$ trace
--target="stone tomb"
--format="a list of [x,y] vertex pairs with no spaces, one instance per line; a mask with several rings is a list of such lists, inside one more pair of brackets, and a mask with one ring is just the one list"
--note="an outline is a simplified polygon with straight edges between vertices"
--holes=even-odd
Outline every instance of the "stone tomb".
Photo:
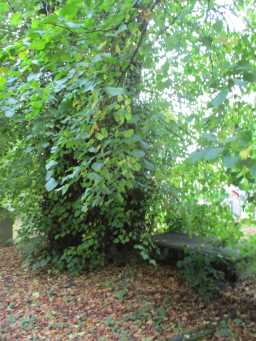
[[184,233],[174,232],[168,232],[155,235],[153,239],[158,247],[160,252],[156,258],[160,261],[167,263],[175,263],[179,260],[183,259],[187,251],[194,251],[200,254],[204,254],[206,256],[213,256],[214,261],[212,262],[213,267],[224,272],[227,280],[233,282],[237,280],[239,276],[236,266],[238,262],[245,258],[238,249],[222,246],[220,241],[215,238],[206,238],[195,236],[190,236]]

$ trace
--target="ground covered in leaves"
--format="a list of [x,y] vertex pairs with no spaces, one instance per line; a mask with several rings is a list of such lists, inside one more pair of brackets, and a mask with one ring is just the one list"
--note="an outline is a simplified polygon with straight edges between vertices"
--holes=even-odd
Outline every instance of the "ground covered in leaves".
[[56,275],[36,275],[22,269],[20,257],[14,247],[0,248],[0,339],[9,341],[16,340],[58,340],[62,341],[69,340],[124,340],[171,340],[175,341],[188,340],[256,340],[256,323],[255,286],[254,282],[239,283],[235,288],[225,290],[222,297],[207,304],[187,287],[180,277],[175,268],[167,266],[153,267],[135,264],[123,267],[110,266],[105,269],[73,278],[66,274]]

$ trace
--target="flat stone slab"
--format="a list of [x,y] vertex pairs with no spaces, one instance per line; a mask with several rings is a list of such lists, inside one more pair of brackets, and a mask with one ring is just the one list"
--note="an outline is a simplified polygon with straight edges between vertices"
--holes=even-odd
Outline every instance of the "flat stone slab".
[[226,259],[232,260],[236,260],[241,257],[240,250],[221,246],[219,240],[212,238],[206,238],[195,236],[190,236],[184,233],[174,232],[168,232],[166,233],[158,234],[153,237],[153,239],[160,249],[162,248],[167,249],[180,251],[191,250],[198,250],[204,253],[212,254],[217,255]]

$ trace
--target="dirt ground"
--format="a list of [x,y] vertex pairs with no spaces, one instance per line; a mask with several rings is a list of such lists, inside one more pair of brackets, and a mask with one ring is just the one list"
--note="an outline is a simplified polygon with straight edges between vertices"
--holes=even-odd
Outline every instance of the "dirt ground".
[[[233,288],[227,288],[223,293],[222,297],[207,304],[193,292],[188,287],[182,280],[174,267],[166,266],[160,266],[156,268],[146,265],[135,264],[123,267],[111,266],[99,271],[89,273],[73,278],[66,274],[52,275],[44,274],[36,275],[22,268],[21,261],[15,247],[0,248],[0,340],[12,341],[17,340],[49,340],[53,341],[78,340],[100,340],[144,341],[155,340],[256,340],[255,288],[254,283],[242,283]],[[177,335],[187,335],[186,339]]]

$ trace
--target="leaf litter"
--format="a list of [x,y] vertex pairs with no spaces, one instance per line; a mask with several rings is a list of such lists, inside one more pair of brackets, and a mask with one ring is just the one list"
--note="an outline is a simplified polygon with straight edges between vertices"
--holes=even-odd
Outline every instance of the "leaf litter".
[[48,274],[35,274],[23,268],[20,257],[15,247],[0,248],[0,341],[47,340],[59,341],[72,340],[98,341],[114,340],[133,341],[140,340],[144,341],[157,340],[215,340],[219,341],[226,340],[256,340],[256,285],[254,280],[239,282],[234,288],[230,287],[224,290],[220,298],[207,304],[187,286],[174,266],[159,266],[155,268],[144,264],[132,264],[121,267],[112,265],[95,272],[86,273],[77,277],[72,277],[67,274],[52,275]]

